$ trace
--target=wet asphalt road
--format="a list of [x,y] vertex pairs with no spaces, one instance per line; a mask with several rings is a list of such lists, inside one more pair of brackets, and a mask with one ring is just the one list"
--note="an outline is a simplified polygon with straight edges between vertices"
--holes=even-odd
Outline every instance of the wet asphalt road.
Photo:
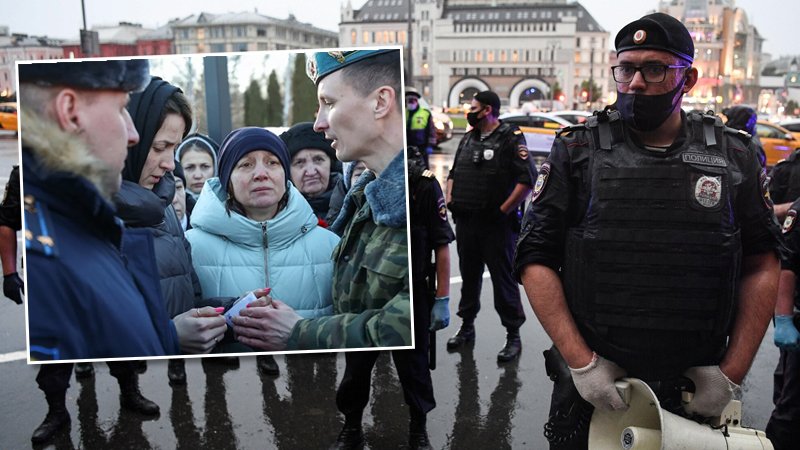
[[[335,439],[343,420],[335,408],[335,388],[345,371],[343,354],[277,356],[282,375],[276,378],[259,376],[253,357],[239,357],[239,367],[222,364],[217,359],[199,358],[187,360],[187,387],[171,388],[167,382],[165,361],[149,361],[147,372],[139,377],[143,394],[160,405],[161,416],[151,420],[119,409],[117,385],[104,363],[95,363],[95,378],[73,382],[66,399],[73,426],[44,448],[186,448],[241,449],[258,448],[305,449],[325,448]],[[522,328],[523,352],[520,360],[499,366],[494,357],[503,344],[505,334],[493,309],[490,281],[487,277],[482,296],[483,309],[476,322],[478,336],[475,345],[456,353],[447,353],[445,343],[461,322],[455,315],[460,295],[455,245],[451,247],[452,266],[451,305],[453,323],[438,336],[438,368],[432,373],[438,407],[429,414],[428,427],[433,448],[465,449],[504,448],[547,448],[541,429],[546,419],[551,386],[545,374],[541,352],[549,347],[549,342],[522,294],[528,321]],[[46,414],[46,403],[34,380],[38,367],[26,365],[23,358],[0,363],[0,449],[30,448],[30,434]],[[405,448],[406,444],[408,413],[390,358],[385,354],[380,357],[374,374],[372,399],[363,417],[368,449]],[[744,386],[744,424],[763,429],[771,411],[772,373],[778,357],[770,328]],[[0,355],[8,359],[25,349],[24,309],[4,299],[0,304]],[[0,136],[0,180],[4,183],[12,161],[17,160],[14,140]],[[450,166],[457,140],[444,144],[444,155],[432,156],[433,171],[443,179]]]

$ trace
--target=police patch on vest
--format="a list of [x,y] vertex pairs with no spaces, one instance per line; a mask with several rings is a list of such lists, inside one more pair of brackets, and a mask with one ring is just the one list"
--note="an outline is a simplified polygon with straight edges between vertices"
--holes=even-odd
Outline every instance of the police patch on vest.
[[518,153],[519,157],[523,160],[527,160],[529,152],[528,151],[527,147],[524,145],[519,145],[518,148]]
[[721,177],[702,176],[698,180],[695,186],[694,195],[699,204],[708,208],[712,208],[718,205],[721,199],[722,186]]
[[494,154],[494,150],[489,149],[485,149],[487,150],[484,150],[483,155],[484,160],[490,160],[493,158]]
[[540,195],[543,191],[546,185],[549,175],[550,170],[550,166],[549,161],[542,164],[539,173],[533,189],[531,199],[531,203],[535,202]]
[[694,164],[707,166],[722,167],[727,167],[727,162],[722,156],[711,155],[700,153],[688,152],[682,153],[682,159],[684,163]]
[[792,229],[796,221],[797,212],[793,209],[788,211],[786,218],[783,224],[782,230],[783,234],[789,233]]

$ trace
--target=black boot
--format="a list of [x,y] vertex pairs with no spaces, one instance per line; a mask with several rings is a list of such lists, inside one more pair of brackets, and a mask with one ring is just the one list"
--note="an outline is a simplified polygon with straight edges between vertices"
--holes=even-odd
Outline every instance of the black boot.
[[409,436],[409,447],[413,450],[433,450],[429,440],[426,427],[426,413],[416,412],[412,410],[410,415]]
[[474,325],[472,321],[464,321],[461,326],[457,333],[447,341],[447,350],[454,350],[458,348],[467,343],[474,342],[475,338],[475,332]]
[[120,404],[122,408],[144,414],[150,416],[157,416],[160,412],[158,405],[143,396],[140,392],[138,382],[138,377],[135,373],[129,376],[118,380],[120,388]]
[[508,330],[506,342],[502,350],[498,353],[497,358],[498,362],[508,362],[517,358],[521,351],[521,341],[519,331],[518,329],[514,330]]
[[135,361],[131,361],[132,366],[137,374],[142,374],[146,372],[147,370],[147,361],[145,360],[133,360]]
[[273,376],[278,376],[280,373],[279,367],[276,361],[273,356],[269,355],[258,355],[257,358],[257,366],[259,371],[262,375]]
[[92,363],[76,363],[74,370],[76,379],[85,379],[90,378],[94,375],[94,371]]
[[42,444],[48,441],[61,429],[70,425],[70,417],[65,405],[65,397],[66,391],[60,395],[52,396],[47,396],[48,410],[47,414],[44,420],[36,429],[32,434],[31,441],[34,444]]
[[358,416],[346,417],[345,423],[334,444],[329,447],[329,450],[353,450],[363,448],[364,441],[363,437],[363,433],[361,425],[361,415],[359,414]]
[[185,364],[184,360],[180,359],[169,359],[168,362],[168,370],[167,374],[168,376],[170,386],[180,386],[186,384],[186,379]]

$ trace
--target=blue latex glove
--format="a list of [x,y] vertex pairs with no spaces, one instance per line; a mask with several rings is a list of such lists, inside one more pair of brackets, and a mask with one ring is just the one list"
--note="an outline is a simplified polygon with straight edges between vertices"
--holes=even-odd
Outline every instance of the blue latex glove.
[[433,152],[433,147],[431,146],[427,146],[425,150],[428,155],[432,154]]
[[793,324],[793,315],[777,315],[775,318],[775,322],[774,341],[775,345],[784,350],[796,351],[800,350],[800,334]]
[[429,331],[435,331],[440,330],[448,326],[450,318],[449,307],[449,296],[442,297],[436,297],[431,312]]

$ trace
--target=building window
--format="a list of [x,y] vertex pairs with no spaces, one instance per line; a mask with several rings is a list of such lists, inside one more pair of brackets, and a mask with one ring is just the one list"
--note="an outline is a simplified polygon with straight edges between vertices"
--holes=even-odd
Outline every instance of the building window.
[[215,53],[224,52],[226,51],[225,44],[221,43],[214,43],[210,44],[210,51]]
[[481,50],[477,50],[475,54],[475,61],[478,62],[482,62],[483,60],[483,53]]
[[362,34],[362,39],[364,44],[366,44],[370,42],[369,36],[369,32],[367,31],[363,31]]
[[406,44],[407,37],[406,36],[406,31],[400,31],[399,34],[399,41],[397,41],[405,46]]
[[427,42],[429,39],[430,29],[426,26],[422,27],[421,31],[420,40],[423,42]]
[[500,62],[506,62],[507,60],[507,54],[505,50],[501,50],[500,53]]
[[495,58],[494,50],[489,50],[487,53],[487,62],[494,62]]
[[267,33],[265,28],[257,28],[257,36],[260,37],[266,37]]
[[242,51],[240,52],[248,51],[248,44],[245,42],[239,42],[237,43],[233,43],[233,51]]
[[581,39],[582,38],[578,37],[576,39],[576,48],[580,48],[581,46]]
[[355,29],[352,29],[351,32],[351,45],[355,45],[357,42],[357,33]]

